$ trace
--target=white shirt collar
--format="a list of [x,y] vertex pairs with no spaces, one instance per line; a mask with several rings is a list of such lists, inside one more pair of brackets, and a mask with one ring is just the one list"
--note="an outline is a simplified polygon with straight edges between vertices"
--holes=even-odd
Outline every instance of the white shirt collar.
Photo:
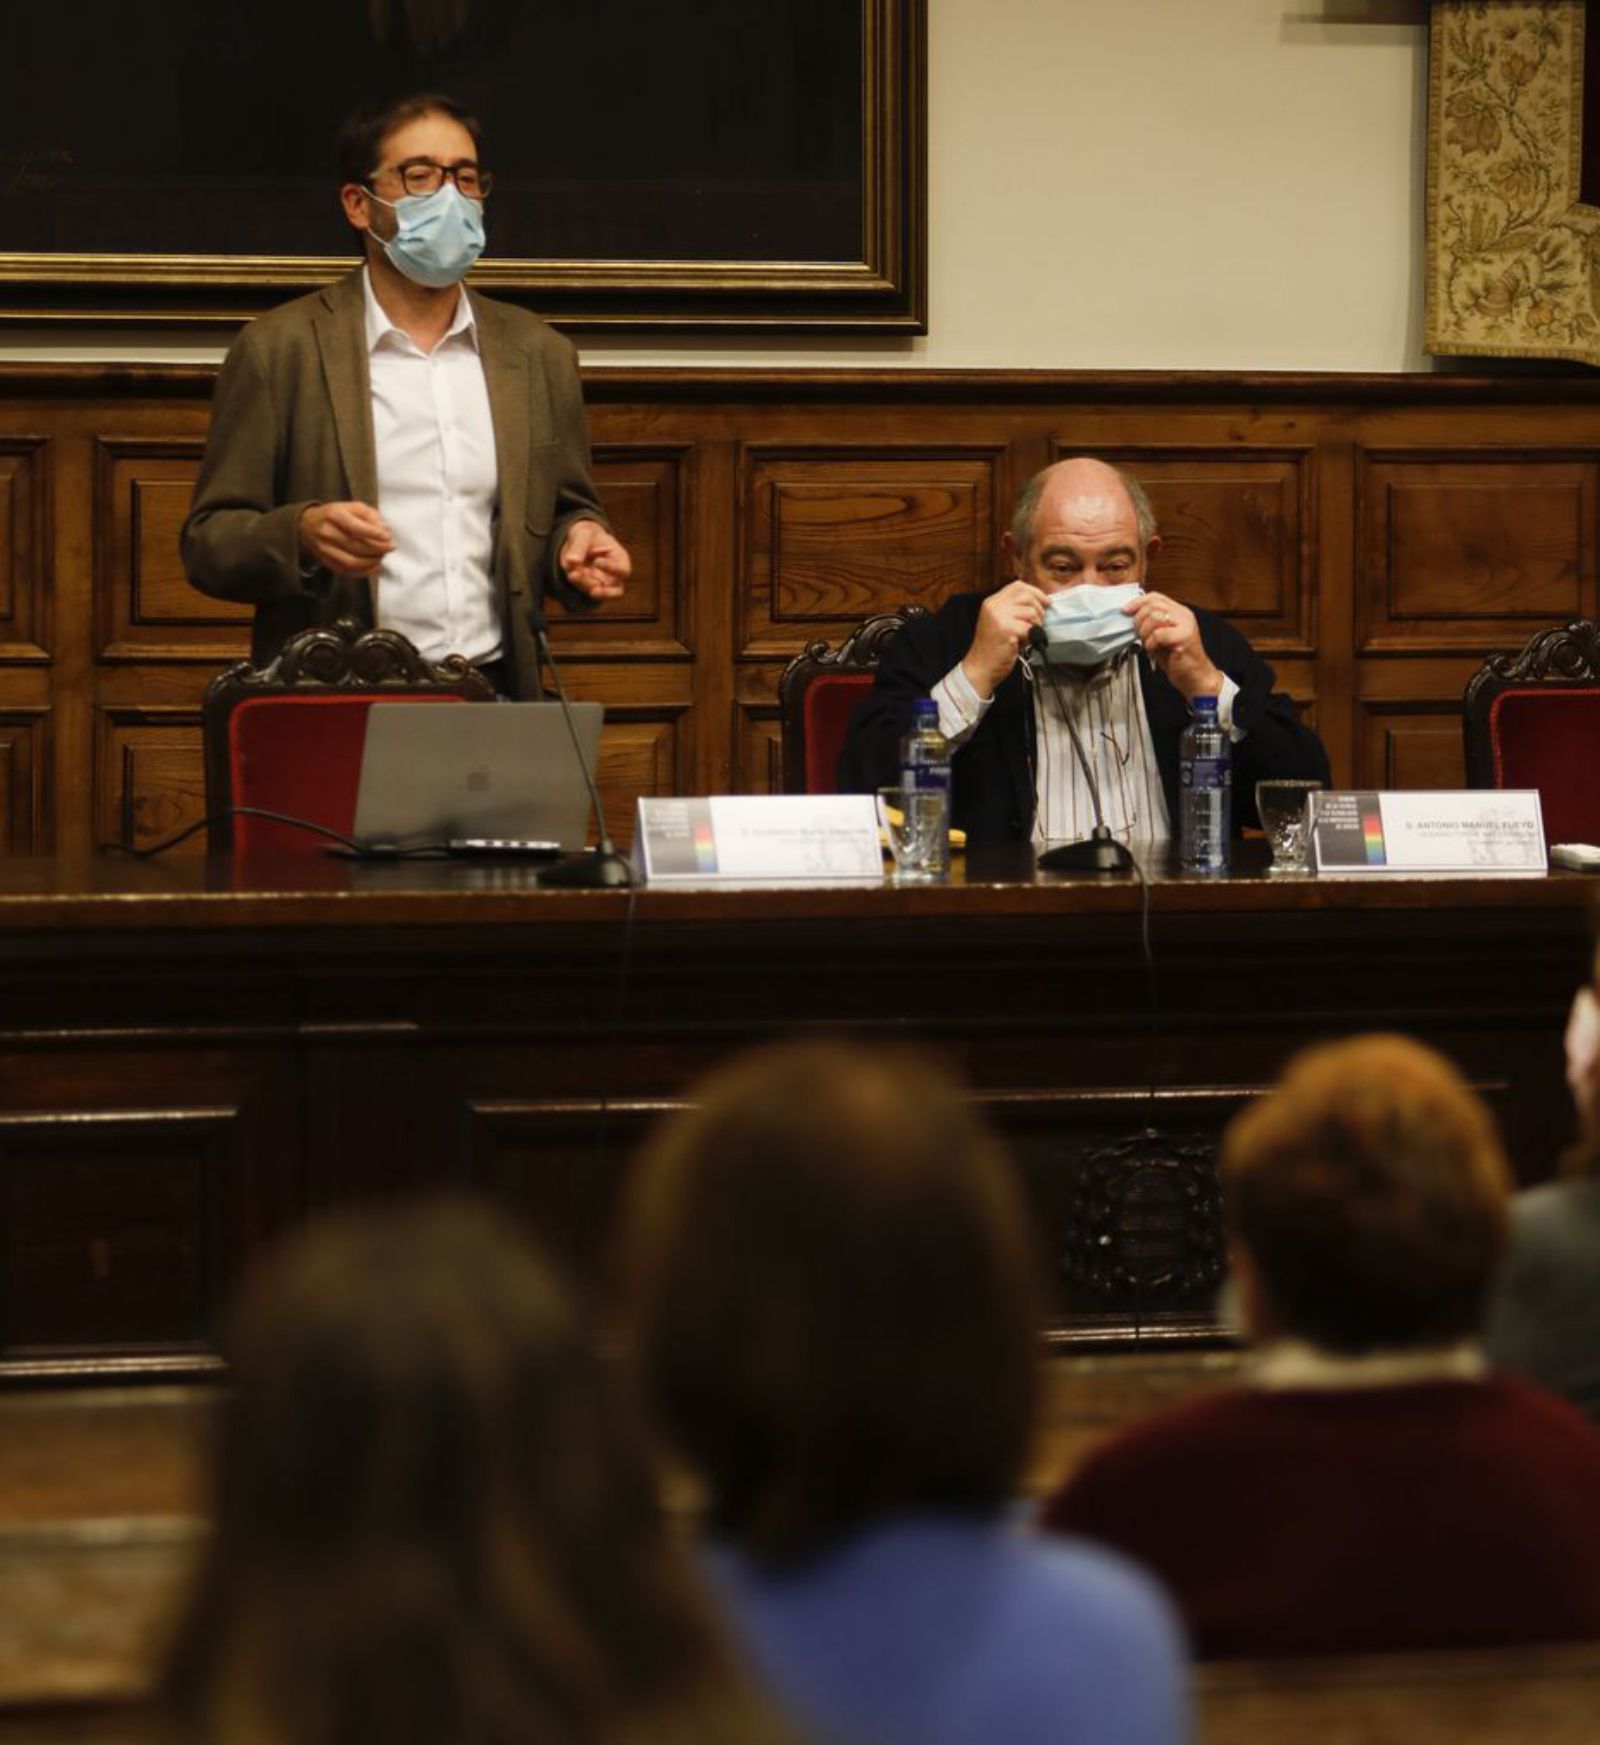
[[1437,1381],[1477,1381],[1488,1373],[1487,1358],[1477,1341],[1469,1340],[1446,1346],[1382,1350],[1356,1355],[1331,1352],[1303,1340],[1283,1339],[1261,1349],[1250,1363],[1249,1380],[1264,1390],[1373,1388],[1404,1386]]
[[[420,352],[414,341],[392,322],[379,303],[372,286],[369,266],[363,265],[361,275],[364,299],[366,344],[370,356],[386,338],[392,335],[405,348]],[[458,299],[451,323],[439,342],[441,346],[457,336],[465,334],[474,348],[478,348],[478,332],[471,300],[464,286],[458,287]]]

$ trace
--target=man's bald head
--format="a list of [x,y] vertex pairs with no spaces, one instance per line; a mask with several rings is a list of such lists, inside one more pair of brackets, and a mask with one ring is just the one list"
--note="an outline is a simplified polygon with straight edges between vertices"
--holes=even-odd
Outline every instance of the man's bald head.
[[1148,565],[1160,543],[1149,501],[1135,479],[1102,461],[1078,456],[1049,466],[1031,479],[1019,497],[1012,527],[1003,538],[1003,550],[1016,575],[1047,594],[1088,582],[1104,585],[1143,584]]
[[1068,458],[1042,469],[1027,482],[1016,502],[1011,533],[1018,552],[1026,552],[1032,540],[1034,525],[1041,501],[1048,497],[1053,506],[1082,505],[1099,518],[1108,519],[1120,509],[1131,510],[1141,548],[1148,548],[1158,530],[1153,508],[1141,485],[1132,475],[1090,456]]

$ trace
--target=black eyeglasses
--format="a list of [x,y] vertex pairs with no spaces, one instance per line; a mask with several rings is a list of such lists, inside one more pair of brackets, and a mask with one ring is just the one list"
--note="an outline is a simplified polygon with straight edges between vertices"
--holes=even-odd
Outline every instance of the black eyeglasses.
[[[392,168],[407,195],[425,196],[435,193],[448,176],[463,196],[480,201],[488,197],[493,184],[493,174],[468,161],[446,166],[430,160],[408,160]],[[385,172],[379,169],[369,180],[369,184]]]

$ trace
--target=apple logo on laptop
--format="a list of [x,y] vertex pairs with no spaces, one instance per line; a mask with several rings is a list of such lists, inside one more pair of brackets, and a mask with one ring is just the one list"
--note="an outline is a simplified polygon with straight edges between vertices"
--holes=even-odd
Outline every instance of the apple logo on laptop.
[[483,765],[469,771],[466,780],[466,786],[468,791],[477,793],[486,792],[490,789],[491,781],[489,769]]

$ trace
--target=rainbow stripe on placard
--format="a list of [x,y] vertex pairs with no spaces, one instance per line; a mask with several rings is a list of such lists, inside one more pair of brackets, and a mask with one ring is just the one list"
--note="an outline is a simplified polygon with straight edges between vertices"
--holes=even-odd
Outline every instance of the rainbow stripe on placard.
[[1386,849],[1381,814],[1374,803],[1371,807],[1363,807],[1361,820],[1366,860],[1369,865],[1381,866],[1386,864]]
[[707,807],[705,816],[695,819],[692,829],[692,841],[694,858],[697,871],[711,875],[717,871],[717,864],[714,827]]

